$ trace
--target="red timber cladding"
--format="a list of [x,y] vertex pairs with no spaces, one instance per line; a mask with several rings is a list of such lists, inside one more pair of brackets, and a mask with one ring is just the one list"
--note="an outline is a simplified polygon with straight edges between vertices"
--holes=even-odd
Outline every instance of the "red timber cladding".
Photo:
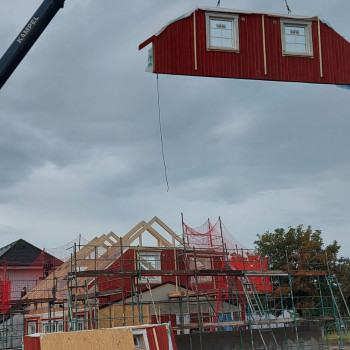
[[[122,289],[123,285],[124,298],[130,297],[131,285],[131,278],[124,278],[122,282],[122,277],[112,276],[110,277],[99,277],[97,280],[99,291],[107,291],[117,289]],[[121,265],[125,271],[135,270],[135,257],[136,251],[133,249],[129,249],[123,253],[122,257],[118,258],[108,269],[114,271],[121,271]],[[123,299],[122,298],[122,293],[120,292],[110,297],[110,301],[108,298],[100,298],[100,303],[107,303]]]
[[[192,265],[188,263],[190,262],[185,263],[184,258],[183,250],[177,251],[176,265],[175,263],[174,250],[162,250],[161,257],[161,268],[164,270],[185,270],[192,269]],[[197,288],[196,285],[194,276],[190,276],[188,279],[188,288],[193,290],[197,289],[201,291],[206,290],[212,290],[214,287],[214,281],[215,277],[208,277],[211,279],[211,283],[206,282],[202,282],[202,280],[206,280],[209,278],[204,278],[198,277],[197,282],[198,280]],[[178,276],[176,281],[176,276],[162,276],[162,283],[166,283],[168,282],[179,285],[186,288],[186,277],[182,277]],[[223,269],[223,264],[220,258],[216,257],[213,260],[210,268],[215,269]],[[208,254],[207,259],[210,259],[210,254]],[[220,279],[216,278],[216,282]],[[175,266],[178,265],[178,268]]]
[[36,337],[32,337],[24,336],[23,339],[23,349],[26,350],[40,350],[41,348],[40,340],[40,336]]
[[[161,252],[161,270],[189,270],[188,264],[185,264],[183,257],[183,250],[177,250],[176,253],[177,257],[175,260],[175,253],[173,249],[154,249]],[[130,277],[124,278],[123,283],[121,277],[112,276],[110,277],[100,277],[96,280],[99,286],[99,291],[106,291],[118,289],[122,289],[122,284],[124,284],[124,298],[127,298],[131,296],[131,281]],[[130,271],[136,269],[136,249],[129,248],[128,250],[123,253],[123,257],[116,260],[108,269],[109,270],[121,271],[121,263],[122,263],[124,270]],[[174,275],[169,275],[167,276],[162,276],[162,284],[168,283],[177,284],[183,287],[186,287],[186,277],[182,276],[182,277]],[[214,278],[218,284],[220,280],[219,278],[212,277],[210,281],[202,282],[199,278],[198,290],[212,290],[214,287]],[[122,299],[122,293],[120,292],[110,297],[110,301],[107,297],[100,298],[100,303],[105,304],[117,301]],[[222,261],[218,257],[213,261],[211,269],[222,269],[223,267]],[[194,277],[188,277],[188,287],[196,290]],[[155,287],[160,284],[151,284],[151,287]],[[147,291],[147,287],[143,286],[143,291]]]
[[350,84],[350,43],[340,35],[331,28],[324,24],[323,24],[321,29],[322,35],[322,43],[323,65],[324,74],[326,78],[332,77],[341,83],[337,84]]
[[[137,269],[136,264],[136,249],[129,248],[128,250],[124,252],[122,258],[118,258],[107,270],[120,271],[121,269],[121,262],[125,271],[129,271]],[[97,280],[100,292],[122,288],[122,278],[113,276],[111,277],[99,277]],[[176,270],[174,250],[164,249],[154,249],[161,252],[161,270]],[[131,297],[131,279],[128,277],[123,279],[124,287],[124,298]],[[110,297],[110,301],[108,298],[100,298],[100,303],[107,303],[117,301],[122,299],[122,293],[118,293]],[[162,276],[162,284],[169,282],[175,284],[176,280],[176,276]],[[179,277],[177,283],[185,286],[186,282],[184,277]],[[184,263],[179,260],[179,269],[185,269]],[[157,286],[159,284],[151,284],[151,287]],[[144,286],[143,291],[147,290],[147,286]]]
[[[180,257],[177,253],[177,257],[175,260],[175,255],[174,250],[170,250],[166,249],[167,250],[162,250],[161,255],[161,266],[162,270],[178,270],[176,269],[185,270],[186,268],[181,255]],[[176,284],[176,276],[162,276],[162,283],[166,283],[168,282]],[[180,286],[181,285],[185,286],[186,282],[185,278],[183,277],[178,277],[177,282]],[[180,252],[183,253],[182,249]]]
[[280,18],[264,14],[266,46],[267,75],[264,69],[264,57],[262,27],[263,14],[239,14],[239,53],[222,51],[208,51],[206,43],[206,22],[204,10],[197,10],[196,15],[196,41],[198,69],[195,71],[194,38],[194,27],[193,22],[194,14],[171,24],[158,36],[153,37],[154,59],[154,73],[250,79],[318,83],[341,84],[350,84],[350,44],[340,35],[324,23],[320,22],[323,77],[321,77],[318,28],[318,20],[312,20],[313,57],[282,56],[282,51]]
[[151,328],[147,328],[147,337],[149,344],[150,350],[155,350],[159,349],[164,350],[170,350],[172,349],[177,350],[177,348],[174,335],[171,327],[169,327],[171,341],[172,343],[172,347],[170,347],[169,340],[168,330],[168,326],[162,325],[160,326],[153,327]]

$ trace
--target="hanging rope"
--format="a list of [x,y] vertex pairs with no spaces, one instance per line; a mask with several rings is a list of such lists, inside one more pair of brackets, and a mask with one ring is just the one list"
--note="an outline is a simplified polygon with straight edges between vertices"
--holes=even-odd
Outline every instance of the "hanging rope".
[[287,0],[285,0],[285,3],[287,8],[288,14],[291,14],[291,10],[288,4]]
[[167,188],[167,192],[169,192],[169,186],[167,174],[167,170],[165,158],[164,149],[163,137],[162,133],[161,116],[160,100],[159,85],[159,78],[157,73],[157,87],[158,105],[158,117],[160,136],[161,146],[162,156],[164,168],[165,177]]

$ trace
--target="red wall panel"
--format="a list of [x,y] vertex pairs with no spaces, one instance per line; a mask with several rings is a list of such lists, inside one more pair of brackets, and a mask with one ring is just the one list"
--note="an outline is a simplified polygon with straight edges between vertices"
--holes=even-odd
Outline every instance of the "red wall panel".
[[[123,289],[124,293],[124,298],[130,297],[131,285],[131,281],[130,277],[123,278],[116,276],[112,276],[110,277],[100,277],[97,279],[98,287],[101,292],[110,290],[119,289]],[[108,269],[114,271],[121,271],[122,266],[125,271],[135,270],[134,264],[135,262],[134,258],[135,250],[133,249],[129,249],[123,253],[122,258],[118,258]],[[115,294],[110,297],[110,300],[106,297],[100,299],[101,304],[121,300],[123,293],[121,292]]]
[[[265,24],[267,75],[264,69],[264,50],[262,30],[262,14],[239,14],[239,34],[240,48],[239,53],[226,51],[208,51],[206,43],[206,22],[204,10],[197,10],[196,15],[196,41],[198,70],[195,70],[194,37],[193,14],[189,17],[180,20],[171,24],[160,34],[153,38],[154,58],[154,73],[218,77],[301,82],[338,84],[350,84],[350,44],[340,35],[327,25],[321,22],[320,25],[322,57],[319,54],[318,20],[312,20],[313,57],[282,56],[282,51],[280,18],[264,14]],[[321,77],[320,58],[322,59],[323,77]]]
[[[157,350],[158,348],[162,350],[169,350],[169,341],[168,330],[167,326],[163,325],[162,325],[152,328],[147,328],[147,336],[149,344],[151,350]],[[173,347],[174,350],[177,350],[177,348],[174,336],[173,336],[171,327],[170,326],[170,331],[171,339]],[[158,339],[155,339],[154,332],[155,329],[156,337]],[[158,346],[157,348],[156,342],[157,340]]]
[[24,350],[39,350],[41,349],[40,342],[40,337],[30,337],[26,336],[24,337],[23,338],[23,342]]
[[[124,298],[131,296],[130,290],[132,289],[130,276],[123,279],[123,282],[121,277],[111,276],[113,277],[98,277],[99,292],[117,289],[122,289],[122,282],[124,285]],[[136,249],[131,248],[123,253],[123,258],[118,258],[107,270],[121,271],[121,265],[123,265],[124,270],[130,271],[135,270],[136,262]],[[175,264],[174,251],[167,249],[159,249],[161,256],[161,270],[175,270]],[[162,276],[162,283],[170,282],[175,284],[176,280],[175,276]],[[118,301],[122,299],[122,293],[120,292],[110,297],[110,302]],[[109,303],[108,297],[99,298],[101,303]],[[178,281],[179,285],[182,282],[185,287],[185,279],[183,276],[182,281],[179,277]],[[184,269],[184,263],[179,262],[180,269]],[[148,290],[147,285],[142,287],[143,292]],[[159,285],[157,284],[151,284],[151,287]]]
[[[173,249],[160,249],[161,263],[161,270],[175,270],[178,265],[180,270],[186,269],[182,257],[177,258],[178,262],[175,266],[175,257]],[[131,248],[123,253],[123,259],[119,258],[108,268],[109,270],[120,271],[122,264],[124,269],[128,271],[135,270],[136,258],[136,250]],[[99,292],[117,289],[122,289],[122,278],[113,276],[111,277],[98,277]],[[132,294],[130,292],[132,288],[130,276],[123,279],[124,287],[124,297],[127,298]],[[167,276],[162,276],[162,284],[167,283],[176,283],[176,277],[171,275]],[[122,296],[121,292],[110,297],[110,302],[121,300]],[[186,286],[186,277],[178,277],[178,285]],[[99,299],[101,303],[109,303],[107,296]],[[147,285],[142,287],[143,292],[148,290]],[[159,285],[157,284],[151,284],[151,287]]]

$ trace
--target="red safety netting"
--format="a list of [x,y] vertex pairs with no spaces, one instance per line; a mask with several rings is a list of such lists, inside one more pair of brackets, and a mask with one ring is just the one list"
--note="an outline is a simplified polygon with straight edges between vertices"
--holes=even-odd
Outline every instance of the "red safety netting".
[[2,271],[0,281],[0,301],[1,313],[7,313],[10,307],[11,299],[11,282],[7,278],[5,265],[2,266]]
[[246,249],[243,245],[236,240],[219,219],[213,226],[209,219],[204,223],[204,224],[198,227],[194,228],[190,227],[184,223],[183,224],[184,231],[185,235],[185,240],[189,247],[193,247],[201,249],[211,249],[222,252],[225,250],[229,251],[233,250],[237,250]]
[[[236,270],[249,271],[261,271],[268,270],[268,258],[257,255],[243,246],[239,241],[235,239],[225,226],[219,219],[213,226],[209,219],[204,224],[193,229],[184,223],[183,225],[184,229],[185,243],[187,243],[188,247],[197,249],[199,251],[212,251],[216,253],[216,263],[205,268],[217,268],[221,269],[228,268]],[[272,292],[272,288],[271,279],[267,277],[261,277],[248,277],[249,281],[254,284],[257,291],[261,293],[268,293]],[[237,283],[238,292],[243,290],[241,283]],[[193,263],[191,263],[189,268],[193,268]],[[230,266],[226,266],[228,261]],[[217,254],[221,252],[221,256]]]
[[[268,258],[257,255],[247,253],[244,257],[230,253],[230,264],[233,268],[237,270],[248,271],[264,271],[268,270]],[[256,277],[248,277],[249,282],[254,283],[255,288],[258,293],[270,293],[273,291],[271,279],[270,277],[264,277],[258,276]],[[244,290],[241,284],[238,284],[237,288],[240,290]]]
[[[190,227],[184,223],[183,225],[185,242],[191,252],[194,247],[197,257],[196,267],[200,269],[204,262],[209,263],[204,268],[208,268],[224,270],[227,269],[245,271],[264,271],[268,270],[268,258],[255,254],[247,249],[240,243],[236,240],[223,224],[220,219],[212,226],[209,218],[203,225],[195,228]],[[211,277],[205,279],[205,289],[216,289],[217,301],[214,322],[216,322],[222,303],[233,297],[240,303],[245,303],[244,290],[241,277],[221,276],[215,278]],[[251,277],[248,273],[248,277],[243,277],[254,284],[256,292],[260,294],[270,293],[273,291],[271,279],[270,277],[255,276]],[[187,262],[190,269],[194,269],[194,255],[188,254]],[[204,290],[198,284],[198,277],[197,280],[197,288]]]

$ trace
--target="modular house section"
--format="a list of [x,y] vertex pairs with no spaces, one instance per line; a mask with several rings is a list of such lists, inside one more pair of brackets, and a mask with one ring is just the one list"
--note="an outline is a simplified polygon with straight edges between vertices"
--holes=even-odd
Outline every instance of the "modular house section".
[[313,17],[246,12],[228,9],[198,7],[166,25],[161,31],[149,38],[139,45],[140,50],[148,45],[152,44],[149,54],[148,70],[155,73],[215,77],[313,83],[320,83],[346,85],[350,85],[350,43],[326,23],[317,17]]

